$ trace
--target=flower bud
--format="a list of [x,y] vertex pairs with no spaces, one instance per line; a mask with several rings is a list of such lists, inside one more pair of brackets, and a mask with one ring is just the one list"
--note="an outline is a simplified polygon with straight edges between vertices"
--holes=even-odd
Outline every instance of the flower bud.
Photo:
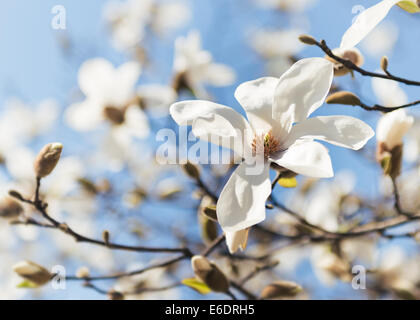
[[124,294],[113,289],[111,290],[107,293],[109,299],[112,300],[124,300]]
[[317,43],[317,42],[312,36],[308,35],[300,35],[299,38],[300,41],[305,44],[310,45],[316,45]]
[[377,143],[376,156],[377,160],[381,165],[385,174],[393,178],[399,176],[401,169],[403,146],[403,137],[413,124],[414,119],[412,116],[408,116],[404,109],[398,109],[382,116],[378,122],[376,131]]
[[[359,67],[363,65],[364,61],[364,57],[363,56],[359,50],[355,48],[346,49],[344,50],[340,48],[339,48],[332,50],[332,53],[338,57],[351,61],[354,64]],[[346,68],[344,65],[330,57],[326,55],[325,58],[330,61],[334,64],[334,75],[338,77],[338,76],[342,76],[345,75],[350,72],[350,69]]]
[[76,277],[84,279],[85,278],[89,278],[90,276],[90,270],[86,267],[82,267],[78,269],[76,273]]
[[23,261],[16,264],[13,268],[14,272],[18,274],[21,277],[37,285],[37,286],[41,286],[45,284],[50,281],[53,275],[47,270],[43,267],[33,262],[29,261]]
[[108,247],[110,240],[110,234],[108,230],[104,230],[102,234],[102,237],[104,242]]
[[411,127],[414,121],[413,117],[406,114],[405,110],[399,109],[394,111],[387,113],[380,118],[377,125],[376,131],[376,135],[378,143],[384,143],[386,147],[386,151],[391,151],[396,145],[401,145],[403,141],[403,137]]
[[201,234],[203,239],[205,243],[210,243],[215,240],[218,236],[218,227],[216,222],[210,219],[203,215],[199,215],[199,222],[201,226]]
[[192,258],[191,262],[193,270],[198,279],[205,283],[209,288],[216,292],[228,292],[229,288],[229,281],[221,270],[212,262],[211,262],[206,258],[202,256],[197,255]]
[[202,211],[205,216],[211,220],[217,222],[216,206],[215,205],[212,205],[204,207]]
[[328,104],[335,104],[350,105],[354,106],[359,105],[361,105],[361,102],[359,98],[354,94],[350,92],[346,91],[340,91],[332,94],[327,97],[326,102]]
[[243,251],[246,248],[248,239],[249,229],[250,228],[234,232],[226,232],[225,237],[226,235],[226,243],[228,247],[230,253],[232,254],[239,250]]
[[35,161],[34,166],[34,170],[37,178],[42,178],[49,175],[53,170],[59,161],[63,146],[61,143],[50,143],[43,147],[39,153]]
[[297,284],[293,282],[285,281],[277,281],[265,287],[262,291],[261,295],[261,299],[270,299],[294,297],[295,296],[302,291],[302,287]]
[[388,65],[388,58],[385,56],[384,55],[381,59],[380,64],[381,68],[383,71],[387,71]]
[[6,198],[1,202],[0,203],[0,218],[11,219],[11,220],[15,219],[20,216],[23,212],[24,210],[20,203],[19,203],[11,198]]
[[183,165],[183,168],[186,174],[190,177],[194,179],[198,179],[200,176],[199,170],[197,166],[188,161],[187,163]]
[[390,177],[395,178],[399,176],[401,172],[403,147],[402,144],[396,146],[390,150],[387,150],[385,143],[378,143],[377,148],[376,157],[382,168],[385,175],[389,175]]

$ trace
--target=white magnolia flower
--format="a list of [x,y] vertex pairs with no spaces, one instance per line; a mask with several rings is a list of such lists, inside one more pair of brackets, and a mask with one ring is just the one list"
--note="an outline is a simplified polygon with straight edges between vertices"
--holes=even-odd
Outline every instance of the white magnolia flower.
[[293,59],[304,47],[303,43],[299,41],[298,36],[304,33],[301,30],[295,29],[289,30],[260,30],[253,36],[251,44],[255,51],[265,59],[267,59],[267,73],[275,75],[281,75],[293,64]]
[[[187,101],[179,102],[171,106],[170,112],[175,121],[180,125],[192,125],[193,134],[201,139],[213,142],[218,141],[221,146],[231,147],[231,138],[235,140],[234,151],[246,159],[236,169],[222,191],[217,204],[218,220],[225,232],[233,232],[243,230],[265,219],[265,203],[271,192],[271,183],[269,177],[270,162],[298,174],[315,177],[333,177],[331,161],[326,147],[312,140],[317,139],[351,149],[360,149],[374,134],[373,130],[361,120],[346,116],[321,116],[307,119],[308,116],[321,106],[330,89],[333,77],[333,65],[325,59],[319,58],[302,59],[293,65],[280,79],[268,77],[240,84],[235,93],[235,97],[246,111],[248,120],[229,107],[207,101]],[[255,158],[250,157],[250,148],[257,157],[264,159],[262,169],[255,173]],[[242,143],[236,139],[239,135],[244,138]]]
[[289,30],[260,30],[256,32],[252,40],[252,45],[255,50],[262,56],[268,58],[272,58],[278,56],[286,56],[288,57],[296,55],[304,46],[302,42],[297,38],[304,33],[300,30],[294,29]]
[[378,122],[376,131],[377,139],[378,143],[382,143],[385,144],[387,150],[391,150],[395,147],[402,144],[403,137],[411,127],[415,118],[407,115],[404,109],[399,109],[383,115]]
[[[345,33],[342,38],[340,48],[347,49],[354,47],[368,35],[386,16],[390,10],[394,5],[399,4],[408,11],[413,12],[417,12],[414,10],[410,11],[407,7],[407,2],[412,4],[411,8],[416,8],[420,11],[417,0],[410,0],[406,1],[396,0],[384,0],[365,10],[359,14],[355,21]],[[406,2],[405,6],[402,5]]]
[[116,68],[107,60],[100,58],[96,58],[87,61],[81,66],[78,76],[79,87],[86,97],[84,101],[71,105],[66,111],[65,118],[70,127],[76,130],[83,131],[96,129],[99,125],[107,120],[111,125],[111,133],[117,137],[125,136],[123,137],[143,138],[147,137],[149,133],[149,124],[146,116],[139,106],[140,102],[135,93],[135,85],[139,77],[141,69],[140,65],[135,62],[128,62]]
[[320,226],[328,231],[335,232],[339,231],[340,222],[339,219],[340,215],[344,213],[352,213],[357,210],[357,206],[346,206],[347,204],[343,201],[344,197],[350,194],[354,187],[355,183],[355,177],[349,172],[341,172],[331,181],[326,182],[314,190],[306,199],[298,196],[294,205],[300,212],[304,212],[305,218],[311,223]]
[[235,80],[235,72],[229,67],[223,64],[214,63],[211,53],[202,49],[201,38],[198,31],[191,31],[187,37],[180,37],[175,40],[175,53],[173,67],[174,73],[176,74],[174,87],[178,89],[184,86],[192,90],[197,97],[208,97],[204,87],[205,84],[216,86],[227,86],[232,84]]
[[372,88],[381,105],[388,107],[393,107],[406,104],[408,101],[407,96],[403,90],[399,86],[398,82],[380,78],[372,78],[371,82],[372,84]]
[[45,100],[40,103],[34,108],[31,106],[26,105],[18,99],[13,98],[14,99],[7,100],[0,118],[0,153],[1,157],[6,157],[10,149],[19,148],[24,144],[28,143],[33,139],[38,137],[48,132],[53,126],[57,119],[58,111],[58,107],[55,101],[51,99]]
[[184,3],[179,1],[161,2],[154,0],[128,0],[124,1],[114,1],[108,2],[104,8],[104,15],[111,28],[113,45],[120,50],[131,50],[140,45],[144,38],[149,27],[159,34],[166,33],[183,25],[190,18],[190,12],[188,6]]

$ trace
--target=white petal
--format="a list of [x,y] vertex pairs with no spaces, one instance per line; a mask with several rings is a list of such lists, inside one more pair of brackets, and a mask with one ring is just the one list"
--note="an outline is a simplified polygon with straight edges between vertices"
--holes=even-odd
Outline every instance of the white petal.
[[78,77],[79,85],[82,91],[88,98],[103,102],[102,103],[116,106],[120,106],[129,100],[132,96],[134,90],[134,86],[140,74],[141,70],[140,64],[136,62],[129,62],[122,65],[118,68],[116,68],[107,60],[100,58],[97,58],[86,61],[80,68]]
[[342,38],[340,48],[346,49],[354,47],[374,29],[386,16],[391,8],[397,3],[402,0],[383,0],[377,4],[365,10],[359,14],[355,21],[345,33]]
[[96,97],[100,96],[103,92],[108,86],[109,79],[112,78],[114,71],[114,67],[110,62],[105,59],[101,58],[96,58],[87,61],[83,63],[79,70],[78,76],[78,80],[79,86],[83,93],[87,96]]
[[169,107],[177,98],[177,94],[175,90],[169,86],[156,84],[149,84],[145,85],[138,86],[137,92],[138,96],[142,99],[148,111],[159,113],[164,116],[169,112]]
[[[322,105],[330,89],[333,78],[333,64],[325,59],[321,58],[307,58],[297,62],[285,73],[281,77],[275,92],[273,110],[273,118],[280,122],[283,127],[287,121],[289,129],[294,122],[299,122],[304,120],[313,112]],[[289,116],[285,118],[285,114],[291,113],[294,107],[294,113],[293,117]]]
[[88,99],[82,102],[74,104],[68,107],[64,115],[66,123],[72,128],[79,131],[93,130],[102,122],[103,118],[102,111],[103,109],[101,103],[91,99]]
[[[198,138],[218,144],[225,147],[230,147],[240,154],[243,153],[242,141],[246,141],[246,145],[250,145],[252,130],[244,117],[231,108],[222,105],[207,101],[199,100],[192,100],[190,101],[184,101],[173,104],[170,108],[170,113],[174,120],[180,125],[192,125],[194,135]],[[218,141],[219,137],[223,139]]]
[[153,30],[160,34],[169,32],[181,26],[190,18],[191,14],[189,7],[185,3],[170,2],[166,3],[161,3],[155,7],[155,15],[152,22],[152,26]]
[[311,177],[322,178],[333,177],[333,171],[328,151],[324,146],[319,143],[313,141],[297,140],[296,143],[291,146],[277,159],[269,159],[277,164],[296,173]]
[[301,122],[292,127],[290,134],[288,138],[288,143],[292,143],[297,139],[302,138],[306,138],[322,140],[338,146],[357,150],[363,147],[369,139],[373,137],[374,133],[373,129],[364,122],[358,119],[348,116],[321,116],[317,117],[314,117]]
[[264,220],[265,218],[265,203],[271,192],[271,183],[269,177],[269,165],[265,165],[264,170],[261,175],[255,175],[249,174],[250,167],[245,163],[241,163],[233,173],[221,193],[217,205],[217,217],[222,229],[226,232],[233,232],[243,230]]
[[272,114],[273,101],[275,89],[279,82],[279,79],[272,77],[265,77],[250,81],[240,84],[235,92],[235,97],[237,100],[245,110],[250,123],[255,131],[261,130],[267,132],[273,128],[276,124],[273,119]]
[[403,137],[411,127],[413,125],[414,119],[412,116],[407,115],[404,109],[400,109],[387,113],[380,118],[378,122],[376,131],[377,133],[377,140],[380,142],[384,142],[389,149],[391,149],[396,146],[402,143]]
[[239,250],[243,251],[246,247],[248,238],[249,231],[249,227],[248,229],[241,230],[234,232],[226,232],[225,235],[226,239],[226,243],[228,247],[230,253],[232,254]]
[[147,137],[149,135],[150,131],[149,123],[148,119],[146,115],[140,107],[136,105],[133,105],[128,107],[125,114],[125,120],[123,126],[131,136],[142,139]]

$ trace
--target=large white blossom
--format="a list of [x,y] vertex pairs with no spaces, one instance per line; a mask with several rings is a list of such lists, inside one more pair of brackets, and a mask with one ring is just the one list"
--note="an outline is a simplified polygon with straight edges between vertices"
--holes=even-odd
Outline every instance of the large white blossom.
[[[173,118],[180,125],[192,125],[192,132],[201,139],[214,142],[216,137],[221,138],[218,143],[223,146],[230,146],[230,139],[238,136],[242,132],[243,144],[235,141],[234,151],[242,155],[246,159],[236,169],[223,189],[217,204],[218,220],[225,232],[237,232],[265,220],[265,203],[271,192],[271,184],[269,176],[269,170],[271,162],[294,173],[314,177],[332,177],[333,172],[328,150],[314,139],[322,140],[343,147],[358,150],[374,135],[373,130],[361,120],[346,116],[322,116],[306,118],[321,106],[330,89],[333,77],[333,64],[323,58],[311,58],[298,61],[279,79],[269,77],[243,83],[236,89],[235,96],[246,112],[248,120],[229,107],[207,101],[187,101],[179,102],[171,106],[170,111]],[[248,161],[250,154],[246,150],[251,149],[256,156],[264,159],[262,168],[255,173],[255,158]]]

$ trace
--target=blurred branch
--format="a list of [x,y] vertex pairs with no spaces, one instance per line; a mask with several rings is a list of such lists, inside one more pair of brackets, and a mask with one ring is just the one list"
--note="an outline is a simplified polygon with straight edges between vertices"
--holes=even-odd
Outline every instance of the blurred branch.
[[406,104],[398,106],[390,107],[388,107],[376,104],[372,106],[369,106],[361,102],[359,106],[365,110],[370,111],[379,111],[387,113],[390,112],[400,109],[406,108],[420,104],[420,100],[416,100],[416,101]]
[[31,219],[21,222],[21,224],[26,224],[59,230],[60,231],[74,238],[75,242],[84,242],[106,247],[110,249],[143,252],[166,253],[183,253],[187,256],[193,256],[188,248],[174,248],[154,247],[134,246],[124,245],[108,242],[87,237],[78,233],[72,229],[65,223],[60,222],[51,217],[47,212],[48,203],[43,202],[40,198],[40,192],[41,182],[38,177],[36,183],[35,197],[34,201],[24,198],[18,192],[14,191],[9,192],[10,195],[18,200],[32,205],[37,211],[41,213],[42,217],[47,220],[50,224],[43,224]]

